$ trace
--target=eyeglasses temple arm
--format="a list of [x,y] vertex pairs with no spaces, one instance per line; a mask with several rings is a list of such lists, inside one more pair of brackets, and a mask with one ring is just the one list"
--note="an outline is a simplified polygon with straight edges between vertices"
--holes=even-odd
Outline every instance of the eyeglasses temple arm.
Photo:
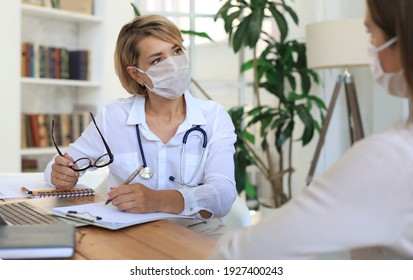
[[92,113],[90,111],[90,115],[95,126],[105,146],[111,162],[113,161],[113,155],[109,147],[109,146],[103,136],[100,130],[97,125],[94,117]]

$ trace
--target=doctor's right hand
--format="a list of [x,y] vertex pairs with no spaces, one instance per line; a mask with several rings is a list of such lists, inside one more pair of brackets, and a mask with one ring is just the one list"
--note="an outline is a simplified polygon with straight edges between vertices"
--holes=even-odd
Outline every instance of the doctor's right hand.
[[78,180],[79,176],[78,172],[74,171],[72,168],[74,160],[66,152],[63,156],[57,156],[52,166],[51,178],[51,182],[56,188],[62,190],[68,190],[74,187]]

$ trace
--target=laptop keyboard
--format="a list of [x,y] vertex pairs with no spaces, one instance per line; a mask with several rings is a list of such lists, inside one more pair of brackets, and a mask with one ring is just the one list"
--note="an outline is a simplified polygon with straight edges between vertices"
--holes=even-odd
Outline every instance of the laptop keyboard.
[[3,217],[8,222],[13,225],[28,225],[45,224],[62,223],[62,221],[56,217],[48,214],[40,208],[27,202],[16,202],[6,203],[0,204],[0,213]]

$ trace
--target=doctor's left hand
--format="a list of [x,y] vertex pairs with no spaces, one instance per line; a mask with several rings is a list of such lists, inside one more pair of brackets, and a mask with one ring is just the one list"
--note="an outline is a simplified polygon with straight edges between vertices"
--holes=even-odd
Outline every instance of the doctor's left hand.
[[112,187],[109,193],[107,194],[109,199],[112,199],[112,205],[116,206],[120,211],[136,213],[140,213],[141,214],[146,213],[163,212],[167,213],[178,214],[182,212],[184,208],[184,201],[182,196],[177,190],[153,190],[139,183],[135,183],[137,184],[121,185],[116,187]]

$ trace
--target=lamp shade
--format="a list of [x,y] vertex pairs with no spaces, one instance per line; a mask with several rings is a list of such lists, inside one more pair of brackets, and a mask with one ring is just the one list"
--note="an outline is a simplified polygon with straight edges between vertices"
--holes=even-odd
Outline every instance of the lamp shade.
[[308,67],[313,68],[328,68],[354,66],[360,66],[369,64],[368,48],[370,44],[368,35],[362,19],[347,19],[345,20],[340,20],[319,22],[307,25],[306,29],[307,51],[307,59]]

